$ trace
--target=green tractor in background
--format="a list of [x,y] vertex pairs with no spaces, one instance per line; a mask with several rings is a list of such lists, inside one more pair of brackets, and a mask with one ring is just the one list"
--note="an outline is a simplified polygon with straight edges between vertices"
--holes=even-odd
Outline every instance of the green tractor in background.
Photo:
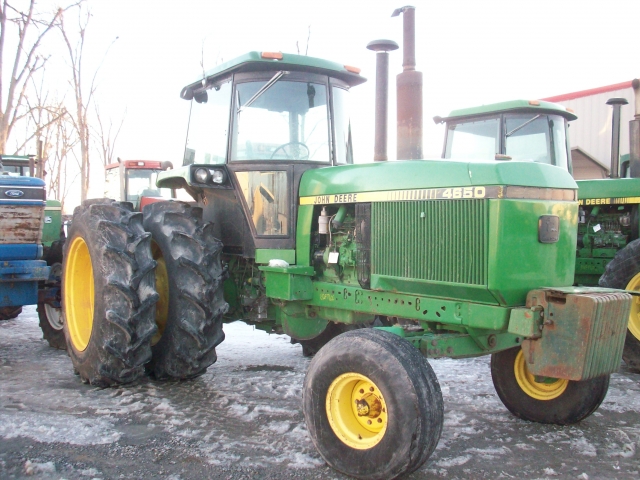
[[[619,155],[620,105],[628,103],[623,99],[612,99],[606,102],[614,107],[611,179],[577,180],[579,208],[574,284],[580,286],[600,286],[640,292],[640,234],[639,217],[640,195],[640,118],[639,81],[634,79],[633,85],[636,92],[636,116],[630,126],[630,159],[622,161]],[[435,117],[435,122],[447,124],[442,158],[463,160],[472,158],[502,162],[523,161],[551,164],[572,173],[571,157],[567,153],[568,140],[564,132],[564,122],[576,119],[575,115],[559,105],[542,101],[527,101],[521,100],[453,111],[447,118]],[[640,371],[640,297],[635,295],[630,314],[623,355],[623,359],[632,370]]]
[[[64,329],[73,366],[83,381],[104,387],[136,380],[146,371],[158,379],[188,379],[202,374],[216,359],[215,347],[223,340],[222,322],[229,309],[268,331],[283,332],[296,341],[324,344],[311,361],[303,389],[303,409],[309,433],[320,453],[334,469],[359,478],[391,478],[418,469],[436,448],[443,424],[443,401],[438,381],[426,358],[492,355],[490,374],[504,406],[521,418],[544,423],[571,424],[593,414],[607,394],[609,375],[619,366],[631,300],[628,294],[607,288],[572,288],[578,223],[577,185],[567,171],[545,163],[420,160],[354,165],[348,101],[350,89],[366,81],[353,67],[311,57],[269,52],[252,52],[216,67],[183,89],[180,96],[192,104],[184,165],[158,174],[157,187],[188,191],[195,202],[155,202],[136,212],[132,204],[105,199],[91,200],[76,208],[65,249],[63,268]],[[557,130],[565,132],[567,117],[559,114]]]
[[[40,326],[43,333],[43,337],[53,348],[65,349],[66,345],[62,325],[60,298],[60,287],[62,264],[62,255],[64,240],[64,232],[62,228],[61,201],[51,199],[46,201],[41,241],[43,249],[42,258],[50,268],[48,279],[40,282],[38,290],[38,313]],[[1,159],[5,174],[10,176],[42,178],[42,169],[38,159],[34,156],[2,155]],[[14,317],[21,313],[21,306],[14,310]]]

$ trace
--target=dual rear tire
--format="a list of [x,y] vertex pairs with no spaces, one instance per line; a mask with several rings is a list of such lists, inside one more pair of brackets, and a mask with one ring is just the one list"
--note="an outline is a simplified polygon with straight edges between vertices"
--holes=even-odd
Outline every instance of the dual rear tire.
[[65,338],[74,367],[84,381],[99,386],[107,386],[135,381],[148,371],[158,378],[184,379],[199,375],[216,360],[215,347],[224,338],[220,321],[227,308],[222,296],[222,283],[225,273],[221,267],[219,255],[221,244],[211,236],[210,226],[202,224],[200,210],[178,202],[161,202],[150,205],[143,223],[143,213],[134,212],[131,203],[101,199],[88,201],[76,209],[66,245],[62,286]]

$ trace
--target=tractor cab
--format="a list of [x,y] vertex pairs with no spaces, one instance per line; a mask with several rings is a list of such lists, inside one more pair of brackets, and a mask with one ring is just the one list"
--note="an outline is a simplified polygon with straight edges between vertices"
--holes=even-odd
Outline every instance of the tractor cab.
[[175,195],[170,188],[157,188],[156,183],[159,173],[173,167],[170,162],[129,160],[123,161],[105,166],[105,197],[131,202],[136,210],[141,211],[144,206],[150,203],[172,199]]
[[471,161],[475,160],[518,161],[534,162],[554,165],[571,172],[571,164],[567,132],[568,122],[577,119],[576,115],[560,105],[543,101],[517,100],[452,111],[447,118],[434,117],[435,123],[446,123],[446,131],[442,157],[446,159]]
[[160,174],[158,185],[171,188],[185,188],[196,200],[204,205],[204,218],[214,222],[216,236],[222,240],[227,253],[253,258],[257,249],[285,249],[294,255],[298,191],[301,177],[305,171],[316,168],[354,163],[348,103],[348,89],[365,81],[359,74],[359,69],[307,56],[267,52],[252,52],[217,67],[182,90],[181,97],[191,102],[190,120],[182,169]]

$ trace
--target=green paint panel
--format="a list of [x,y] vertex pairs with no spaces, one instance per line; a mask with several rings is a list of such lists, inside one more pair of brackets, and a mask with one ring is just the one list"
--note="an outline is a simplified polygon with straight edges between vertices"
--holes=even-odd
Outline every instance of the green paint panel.
[[555,103],[544,101],[538,101],[539,105],[531,105],[528,100],[523,100],[515,100],[461,109],[452,111],[447,118],[442,118],[442,121],[455,120],[462,117],[480,116],[515,111],[518,113],[525,112],[546,113],[557,114],[567,118],[569,121],[578,119],[576,115],[567,111],[566,107]]
[[[489,200],[489,263],[488,288],[502,305],[518,306],[524,305],[528,291],[542,287],[558,287],[571,285],[574,279],[578,208],[577,202],[534,201],[528,200]],[[538,218],[543,215],[555,215],[559,217],[559,241],[555,243],[540,243],[538,239]]]
[[465,358],[479,356],[493,353],[508,349],[519,345],[522,340],[520,336],[509,333],[491,333],[491,334],[474,337],[470,335],[462,334],[426,334],[421,337],[419,347],[421,351],[426,357],[433,358],[448,357],[455,358]]
[[540,326],[542,322],[542,312],[541,308],[514,308],[511,312],[508,329],[508,332],[516,335],[520,335],[524,337],[529,337],[536,338],[540,336]]
[[576,183],[569,173],[551,165],[529,162],[470,162],[438,160],[419,160],[412,161],[378,162],[374,163],[315,169],[305,172],[302,178],[299,193],[300,197],[349,193],[385,191],[403,189],[418,189],[451,187],[504,185],[525,186],[566,189],[577,189]]
[[498,306],[485,305],[467,302],[458,302],[453,300],[398,293],[367,290],[355,287],[319,282],[313,282],[313,298],[310,304],[317,306],[342,310],[407,318],[428,322],[465,326],[481,329],[500,330],[507,330],[510,309]]
[[257,264],[268,264],[270,260],[275,259],[279,259],[283,260],[292,265],[296,263],[296,254],[295,250],[283,249],[256,249],[255,254],[255,260]]
[[578,194],[578,199],[609,198],[634,197],[640,197],[640,178],[625,178],[623,179],[611,179],[583,180],[577,181],[579,189]]
[[293,301],[300,300],[309,300],[313,297],[311,277],[315,274],[312,267],[298,267],[294,266],[286,268],[262,266],[258,268],[265,274],[266,293],[268,297],[283,300]]
[[55,241],[60,240],[60,231],[62,222],[61,209],[61,202],[57,200],[47,200],[45,210],[45,219],[43,227],[42,242],[44,246],[50,246]]

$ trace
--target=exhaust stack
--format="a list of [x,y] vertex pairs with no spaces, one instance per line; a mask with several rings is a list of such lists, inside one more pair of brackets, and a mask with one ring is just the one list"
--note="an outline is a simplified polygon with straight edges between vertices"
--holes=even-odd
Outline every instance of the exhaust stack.
[[628,104],[628,101],[624,98],[616,97],[608,100],[605,104],[613,106],[612,132],[611,153],[611,171],[610,178],[619,178],[620,164],[620,123],[621,118],[620,109],[622,105]]
[[389,52],[399,48],[397,43],[391,40],[380,39],[371,42],[367,45],[367,49],[377,52],[376,57],[376,83],[375,116],[375,134],[374,161],[387,161],[388,115],[388,88],[389,66]]
[[415,70],[416,65],[415,50],[415,6],[407,6],[394,10],[392,18],[403,13],[403,72],[397,76],[397,160],[422,159],[422,119],[423,115],[422,106],[422,73]]
[[630,176],[633,178],[640,178],[640,79],[633,79],[632,84],[635,95],[634,104],[635,102],[635,114],[634,119],[630,121],[629,126],[630,156]]

